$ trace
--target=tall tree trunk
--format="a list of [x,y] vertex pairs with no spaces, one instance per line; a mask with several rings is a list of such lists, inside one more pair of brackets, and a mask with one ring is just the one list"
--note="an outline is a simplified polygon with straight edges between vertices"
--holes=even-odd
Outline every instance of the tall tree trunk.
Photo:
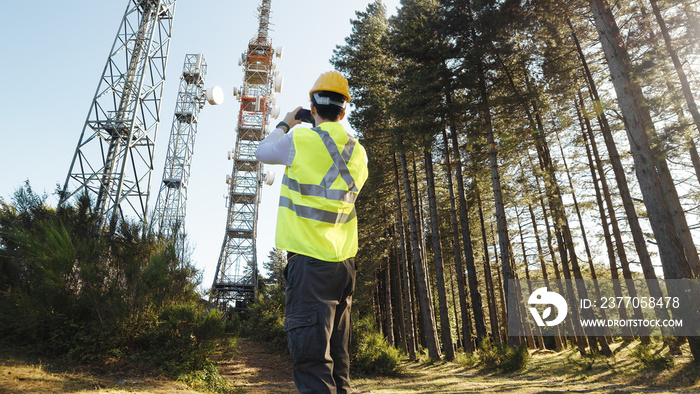
[[[520,218],[520,214],[516,209],[516,217],[520,239],[521,246],[523,255],[523,259],[524,269],[526,277],[528,288],[528,293],[532,294],[533,290],[530,278],[528,262],[527,257],[527,251],[524,238],[524,233],[522,225]],[[536,325],[534,335],[537,335],[538,349],[544,349],[544,346],[541,328],[539,325]]]
[[460,332],[461,334],[459,319],[456,317],[459,316],[459,312],[457,310],[458,301],[457,303],[457,297],[455,293],[454,284],[455,280],[453,279],[452,275],[449,275],[450,290],[452,298],[453,313],[455,317],[455,326],[457,335],[457,339],[456,344],[457,349],[464,348],[463,341],[462,343]]
[[[413,346],[418,350],[421,346],[425,348],[425,340],[422,334],[423,330],[422,327],[423,323],[422,323],[420,303],[418,299],[416,276],[414,270],[412,250],[413,250],[410,241],[407,245],[409,248],[409,258],[408,272],[410,284],[409,288],[411,301],[413,308],[412,314],[413,318],[413,336],[415,345]],[[407,240],[410,240],[410,230],[408,224],[408,220],[405,221],[405,236]]]
[[[596,165],[593,158],[589,144],[588,139],[589,134],[586,129],[590,129],[590,123],[581,115],[580,102],[576,107],[582,134],[595,191],[596,199],[603,230],[603,237],[605,241],[609,261],[609,265],[611,273],[611,279],[615,281],[619,279],[619,275],[617,267],[614,249],[605,211],[602,195],[598,181],[598,176],[596,170]],[[622,328],[624,340],[629,342],[634,339],[633,334],[630,327],[626,326]],[[616,297],[623,297],[620,287],[614,285],[613,290]],[[626,320],[628,317],[625,307],[619,310],[621,320],[622,319]]]
[[384,276],[380,275],[380,270],[374,270],[374,279],[375,287],[373,293],[373,310],[376,324],[380,332],[384,332],[383,305],[381,298],[382,293],[381,289]]
[[[470,326],[469,308],[467,307],[466,294],[466,282],[461,257],[461,250],[459,238],[458,222],[456,216],[455,201],[453,193],[452,176],[449,149],[446,132],[443,128],[443,137],[445,141],[445,156],[447,164],[448,180],[448,185],[450,193],[451,215],[455,254],[455,268],[458,288],[458,292],[462,323],[462,336],[464,349],[469,352],[473,351]],[[462,233],[464,240],[466,261],[471,260],[471,265],[474,266],[470,231],[465,198],[459,147],[454,148],[457,140],[457,132],[455,126],[455,122],[451,119],[451,135],[456,164],[457,191],[460,207],[460,217],[462,225]],[[483,326],[483,314],[481,310],[481,301],[479,296],[478,303],[475,302],[473,293],[471,293],[477,327],[479,326],[479,315]],[[477,329],[477,347],[480,342],[479,335],[479,330]],[[470,284],[472,283],[472,279],[470,275]],[[471,275],[472,269],[469,269]]]
[[[513,316],[506,316],[510,311],[507,302],[514,303],[519,298],[515,288],[508,285],[508,280],[515,280],[515,272],[510,262],[511,258],[510,240],[507,225],[507,221],[500,180],[498,161],[498,155],[491,118],[489,98],[486,81],[487,75],[484,69],[483,59],[479,58],[474,60],[476,65],[476,76],[478,87],[479,107],[483,122],[483,127],[486,134],[489,151],[489,164],[493,191],[499,242],[499,247],[501,251],[501,262],[503,274],[502,283],[504,293],[506,297],[504,307],[504,318],[502,322],[507,334],[508,324],[508,319],[513,319],[519,323],[523,322],[517,308],[513,308]],[[471,27],[469,33],[472,40],[476,42],[478,38],[471,19],[471,4],[468,0],[466,14]],[[520,342],[520,338],[513,336],[508,336],[509,346],[517,346]]]
[[440,328],[445,360],[450,361],[455,358],[451,331],[451,327],[447,302],[442,255],[442,249],[439,228],[439,219],[437,209],[437,201],[435,193],[434,174],[432,153],[428,147],[423,149],[428,190],[429,206],[432,238],[433,244],[433,256],[435,268],[440,316]]
[[398,167],[396,160],[396,153],[393,157],[396,195],[396,201],[398,212],[397,214],[399,223],[400,249],[400,254],[402,266],[403,287],[406,321],[407,326],[406,331],[407,352],[411,361],[417,360],[416,353],[416,346],[414,334],[415,330],[413,322],[413,306],[411,294],[411,284],[407,254],[406,240],[404,234],[403,212]]
[[697,129],[700,133],[700,113],[692,93],[690,85],[677,53],[674,49],[671,40],[665,21],[662,16],[656,0],[649,0],[652,7],[653,13],[659,25],[665,46],[671,58],[679,80],[681,85],[682,91],[687,103],[689,111],[691,114]]
[[[639,220],[629,188],[627,178],[606,115],[602,112],[596,115],[599,123],[618,188],[628,220],[635,247],[646,278],[649,279],[657,279],[653,266],[646,244],[646,239],[640,225]],[[572,37],[577,49],[586,79],[588,81],[589,93],[593,101],[601,102],[596,85],[591,73],[577,37],[574,31],[571,22],[567,20],[572,33]]]
[[[502,332],[500,336],[503,338],[501,343],[508,343],[509,339],[507,321],[508,323],[507,306],[505,297],[505,293],[503,285],[503,275],[501,275],[501,269],[498,267],[503,267],[496,264],[497,281],[499,285],[498,290],[500,300],[501,312],[501,328]],[[494,230],[492,224],[491,233],[491,237],[493,242],[494,254],[494,258],[497,263],[499,261],[498,244],[496,240],[496,233]]]
[[[491,171],[491,178],[494,197],[494,203],[496,211],[496,216],[503,280],[502,284],[506,303],[504,307],[508,313],[513,312],[513,316],[508,315],[507,319],[513,319],[520,324],[523,322],[517,308],[508,308],[510,302],[517,302],[518,296],[515,288],[509,285],[509,280],[515,280],[515,273],[514,269],[511,265],[511,259],[510,238],[508,232],[507,221],[501,186],[498,161],[498,154],[491,120],[489,99],[485,79],[485,75],[479,62],[478,69],[478,79],[481,113],[484,124],[484,128],[489,146],[489,164]],[[511,346],[516,346],[520,340],[514,336],[509,336],[509,342]],[[504,321],[503,323],[507,331],[508,321]]]
[[[535,136],[535,145],[537,149],[540,166],[545,176],[545,189],[551,212],[553,216],[559,250],[563,268],[567,279],[583,279],[580,269],[567,218],[564,208],[550,153],[544,133],[544,126],[541,122],[537,106],[534,111],[539,132]],[[612,355],[606,340],[602,337],[597,337],[590,335],[588,340],[591,350],[596,349],[596,343],[600,344],[602,353],[606,355]],[[576,286],[579,299],[589,299],[587,289],[583,286]],[[593,319],[592,310],[584,309],[582,313],[584,318]],[[575,300],[571,287],[566,281],[567,292],[571,301]],[[578,321],[578,311],[573,309],[573,319]]]
[[498,343],[502,343],[504,339],[500,335],[497,303],[496,299],[489,254],[489,244],[487,238],[480,191],[477,183],[475,183],[474,191],[477,201],[480,225],[484,254],[484,273],[487,295],[491,333],[494,339]]
[[[598,173],[603,199],[607,208],[611,224],[613,237],[615,241],[616,248],[623,274],[624,279],[626,279],[627,289],[630,297],[634,298],[638,297],[635,285],[633,281],[625,248],[613,204],[610,191],[607,182],[602,161],[598,152],[597,145],[591,128],[587,126],[587,133],[590,146]],[[640,327],[641,342],[649,344],[649,337],[646,335],[647,331],[644,327]],[[634,317],[639,320],[643,320],[642,310],[638,307],[633,309]],[[582,99],[580,104],[582,113],[586,112]]]
[[[565,276],[559,268],[555,251],[552,243],[552,239],[556,239],[561,253],[561,249],[564,249],[564,255],[566,255],[566,249],[562,242],[562,238],[555,223],[555,237],[552,236],[549,218],[551,215],[556,223],[556,219],[553,214],[548,214],[548,210],[545,201],[545,195],[540,186],[540,181],[529,153],[528,156],[529,163],[532,168],[535,175],[535,182],[537,189],[537,193],[539,201],[543,214],[547,236],[547,243],[558,287],[557,289],[560,294],[566,293],[568,298],[572,296],[570,286],[566,286],[566,279],[570,279],[570,276]],[[586,338],[579,332],[575,328],[572,322],[575,318],[575,309],[573,314],[567,315],[566,322],[566,330],[569,335],[569,339],[575,344],[581,353],[585,353],[586,343]],[[565,266],[564,261],[561,266]]]
[[[478,348],[486,335],[486,330],[481,295],[479,291],[479,285],[474,258],[472,243],[472,239],[469,215],[469,209],[465,195],[466,189],[464,182],[462,170],[461,159],[456,167],[456,176],[457,180],[460,209],[460,218],[463,241],[465,249],[465,260],[469,285],[469,291],[472,307],[474,322],[474,326],[476,333],[476,345]],[[452,145],[457,158],[461,158],[461,155],[456,155],[459,151],[457,135],[456,133],[452,135]],[[471,333],[471,325],[468,326]]]
[[[423,205],[421,195],[421,191],[418,185],[418,175],[417,162],[414,152],[411,152],[411,164],[412,170],[410,174],[412,178],[414,195],[413,206],[412,212],[414,213],[419,254],[422,267],[422,272],[424,273],[427,297],[430,307],[430,315],[435,325],[435,311],[434,313],[435,304],[433,299],[432,280],[432,276],[427,264],[427,249],[424,224],[425,225]],[[421,346],[428,348],[427,341],[428,335],[422,333],[429,329],[425,327],[421,318],[417,327],[419,334],[418,336]],[[422,310],[423,304],[419,301],[416,306],[418,307],[418,315],[422,315]],[[414,270],[414,287],[418,287],[417,276]],[[437,353],[441,354],[439,348]],[[437,339],[437,331],[435,334]]]
[[391,301],[392,297],[391,286],[391,259],[389,255],[385,257],[385,268],[383,269],[384,279],[384,308],[386,311],[385,322],[385,326],[387,342],[390,346],[395,346],[392,303]]
[[653,127],[648,111],[643,109],[644,101],[641,89],[630,77],[631,63],[612,13],[605,0],[589,0],[596,25],[606,57],[622,114],[625,121],[630,147],[633,154],[637,176],[654,234],[657,241],[666,279],[689,278],[692,274],[681,238],[676,229],[674,219],[664,192],[671,192],[665,189],[666,184],[661,179],[655,157],[652,152],[649,133]]
[[414,271],[416,279],[422,320],[425,331],[424,337],[430,358],[436,360],[440,359],[439,347],[437,339],[437,331],[434,318],[433,308],[428,289],[428,281],[419,249],[419,240],[417,220],[414,213],[413,200],[408,172],[406,166],[406,161],[405,152],[401,149],[399,156],[404,182],[404,191],[406,199],[413,254]]
[[[547,288],[551,288],[549,281],[548,271],[544,257],[544,253],[541,242],[537,225],[537,222],[532,204],[528,203],[528,208],[532,224],[537,247],[538,251],[538,259],[540,263],[540,267],[542,276],[545,284]],[[563,345],[562,337],[560,332],[559,325],[554,327],[555,333],[555,347],[557,351],[562,350],[564,346]]]
[[[689,231],[683,225],[684,213],[679,209],[680,204],[664,158],[656,159],[651,151],[650,134],[656,134],[648,110],[644,106],[644,98],[641,88],[630,79],[631,62],[620,35],[619,29],[606,0],[589,0],[592,11],[611,74],[612,79],[626,126],[628,136],[635,163],[635,168],[647,210],[660,253],[665,279],[689,278],[700,275],[700,266],[697,262],[697,251],[692,243],[688,245]],[[700,337],[689,337],[688,341],[695,360],[700,360]],[[669,289],[670,293],[678,289]]]
[[[395,318],[399,323],[397,333],[399,338],[398,342],[405,353],[408,354],[408,348],[406,322],[406,310],[402,288],[402,271],[403,263],[402,259],[403,249],[402,245],[397,244],[392,254],[394,261],[391,274],[392,278],[392,294],[394,295],[393,304],[397,306],[395,308],[396,314]],[[395,221],[393,225],[393,238],[396,239],[399,229],[399,224]]]

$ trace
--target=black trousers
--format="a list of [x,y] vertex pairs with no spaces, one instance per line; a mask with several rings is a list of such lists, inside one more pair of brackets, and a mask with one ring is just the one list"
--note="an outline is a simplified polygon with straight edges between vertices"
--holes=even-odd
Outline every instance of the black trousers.
[[294,255],[289,258],[284,273],[286,281],[286,300],[284,329],[287,333],[288,345],[293,365],[293,376],[296,387],[302,393],[346,393],[351,392],[349,373],[350,318],[352,298],[355,286],[356,268],[354,259],[338,262],[328,262],[301,255]]

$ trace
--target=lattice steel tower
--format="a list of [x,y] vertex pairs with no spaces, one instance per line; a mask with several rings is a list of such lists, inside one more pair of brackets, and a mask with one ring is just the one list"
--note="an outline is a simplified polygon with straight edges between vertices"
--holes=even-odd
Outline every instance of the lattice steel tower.
[[76,194],[87,193],[96,205],[104,225],[108,225],[113,234],[118,217],[133,213],[139,221],[145,222],[146,217],[157,129],[176,0],[130,0],[128,4],[99,83],[75,152],[58,204],[63,204]]
[[274,55],[281,57],[281,49],[274,50],[268,37],[270,9],[270,0],[262,0],[258,9],[259,15],[259,26],[258,31],[239,60],[244,69],[244,81],[241,89],[234,89],[234,94],[241,104],[238,117],[237,136],[233,152],[229,152],[229,159],[233,159],[233,169],[226,181],[229,186],[227,202],[228,210],[224,240],[222,245],[212,289],[214,300],[221,308],[234,311],[247,309],[248,303],[254,299],[256,295],[258,271],[256,253],[256,244],[258,209],[263,179],[261,163],[256,160],[255,153],[260,141],[264,138],[270,115],[276,118],[279,112],[274,106],[274,92],[281,92],[282,81],[272,61]]
[[184,231],[188,185],[200,111],[207,101],[214,106],[223,102],[223,91],[217,86],[205,90],[204,86],[207,70],[207,65],[203,54],[186,54],[182,74],[180,81],[176,105],[161,185],[150,225],[157,234],[174,238],[178,254],[183,257],[184,247]]

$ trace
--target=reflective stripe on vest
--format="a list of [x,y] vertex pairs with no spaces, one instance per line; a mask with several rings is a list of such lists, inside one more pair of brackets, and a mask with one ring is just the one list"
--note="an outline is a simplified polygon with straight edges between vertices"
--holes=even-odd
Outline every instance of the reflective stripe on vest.
[[[356,141],[352,136],[348,135],[348,140],[341,154],[336,144],[328,132],[315,126],[312,130],[319,134],[334,164],[326,173],[320,185],[310,184],[301,184],[294,179],[289,178],[287,174],[284,175],[282,184],[287,186],[289,190],[297,192],[304,196],[312,196],[354,204],[357,197],[357,188],[354,180],[348,169],[347,164],[351,158]],[[289,198],[281,197],[279,206],[287,208],[295,212],[297,216],[329,223],[346,223],[355,217],[355,210],[350,214],[336,213],[306,206],[294,204]],[[348,186],[349,191],[330,189],[331,186],[339,176],[343,179]]]
[[329,189],[339,175],[346,183],[350,191],[357,191],[354,180],[349,172],[346,164],[351,158],[354,146],[356,142],[352,136],[348,135],[348,141],[345,146],[342,155],[339,151],[335,142],[328,132],[317,127],[311,128],[321,136],[323,142],[335,165],[335,167],[332,166],[324,177],[322,185]]
[[345,224],[356,217],[355,209],[349,214],[328,211],[301,205],[295,205],[291,199],[281,196],[279,205],[294,211],[296,216],[332,224]]
[[355,139],[338,123],[328,122],[312,129],[300,128],[294,131],[290,156],[290,165],[286,168],[279,199],[277,227],[275,231],[275,242],[278,249],[306,255],[325,261],[342,261],[355,256],[358,248],[357,217],[354,205],[358,195],[367,178],[366,153],[361,144]]
[[284,174],[282,184],[287,186],[289,190],[297,192],[304,196],[311,196],[322,197],[331,200],[345,202],[352,204],[355,203],[358,194],[354,192],[334,189],[328,189],[316,184],[301,184],[297,181],[288,177],[287,174]]

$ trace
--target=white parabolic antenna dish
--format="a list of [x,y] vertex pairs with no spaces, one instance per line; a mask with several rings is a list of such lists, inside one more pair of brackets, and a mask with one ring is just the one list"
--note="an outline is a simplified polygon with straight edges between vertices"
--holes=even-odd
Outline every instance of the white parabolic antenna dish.
[[210,105],[219,105],[223,103],[224,99],[224,93],[222,88],[218,86],[214,86],[206,89],[206,98]]

